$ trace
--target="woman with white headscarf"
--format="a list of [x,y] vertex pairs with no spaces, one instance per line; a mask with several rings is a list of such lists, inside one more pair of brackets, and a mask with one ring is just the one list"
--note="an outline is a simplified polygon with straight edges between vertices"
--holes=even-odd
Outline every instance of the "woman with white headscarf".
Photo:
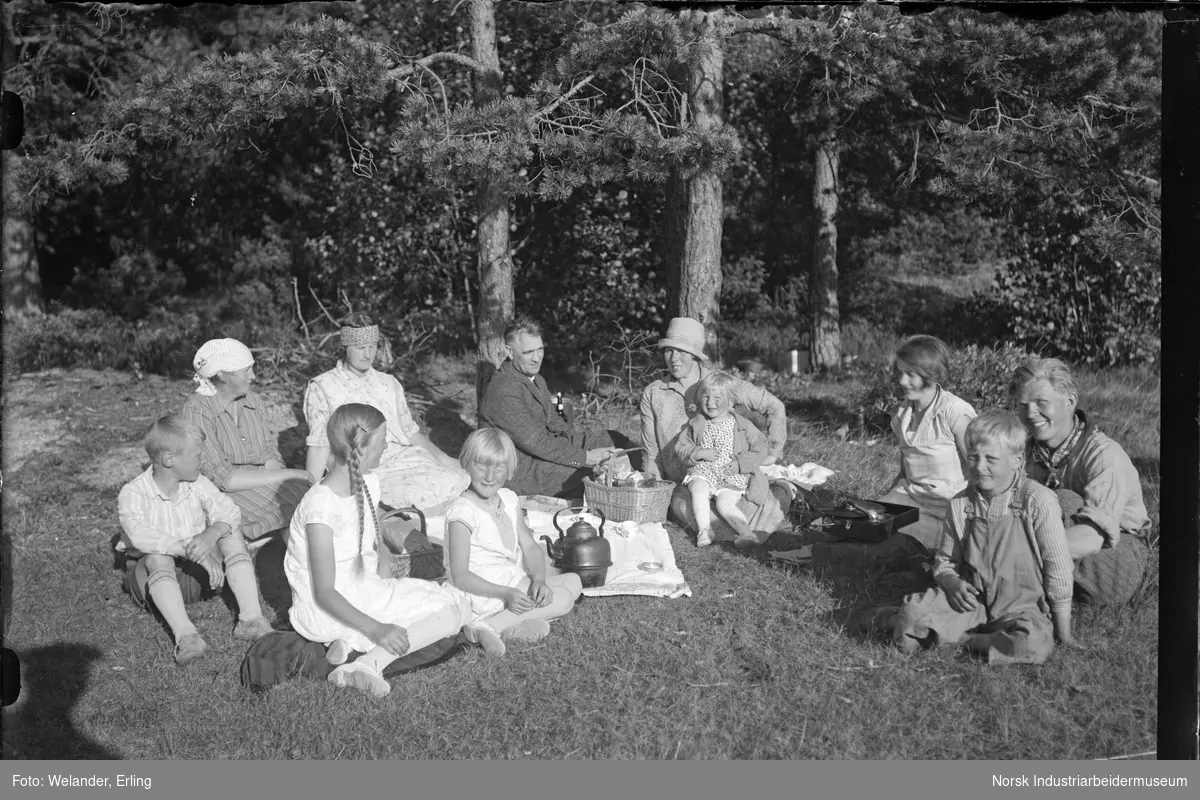
[[201,472],[238,505],[242,512],[242,534],[247,541],[260,540],[271,532],[287,528],[294,510],[313,481],[313,476],[305,470],[285,468],[276,443],[267,433],[265,402],[249,389],[254,379],[254,359],[249,349],[238,340],[225,338],[207,341],[197,352],[194,359],[196,391],[181,408],[182,416],[201,427],[206,436],[201,460]]

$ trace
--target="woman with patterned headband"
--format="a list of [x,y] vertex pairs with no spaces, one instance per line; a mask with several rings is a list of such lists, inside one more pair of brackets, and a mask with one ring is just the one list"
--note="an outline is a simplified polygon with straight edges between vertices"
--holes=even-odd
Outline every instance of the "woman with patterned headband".
[[470,477],[454,459],[444,453],[422,432],[412,418],[402,386],[396,378],[373,368],[381,337],[378,327],[367,314],[355,313],[347,319],[340,333],[344,354],[335,367],[311,380],[304,396],[304,414],[309,427],[307,466],[318,481],[324,475],[330,450],[326,430],[328,420],[336,408],[347,403],[364,403],[379,409],[386,417],[386,449],[374,474],[380,478],[382,485],[382,502],[393,507],[416,506],[428,514],[438,514],[470,484]]
[[286,530],[296,507],[313,481],[313,476],[304,470],[286,468],[276,444],[268,434],[265,403],[250,387],[254,379],[254,359],[250,350],[240,341],[226,338],[207,341],[194,356],[196,391],[184,404],[180,413],[185,419],[198,425],[206,435],[200,471],[241,508],[242,535],[249,542],[261,541],[274,530]]

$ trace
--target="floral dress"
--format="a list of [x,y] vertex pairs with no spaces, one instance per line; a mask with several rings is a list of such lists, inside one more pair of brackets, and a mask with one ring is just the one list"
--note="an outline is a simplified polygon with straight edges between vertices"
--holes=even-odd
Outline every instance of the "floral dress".
[[308,385],[304,399],[304,414],[309,427],[308,447],[329,447],[326,426],[335,408],[348,403],[361,403],[373,406],[384,414],[386,421],[386,448],[379,465],[373,472],[382,482],[382,502],[394,507],[414,506],[430,514],[438,513],[470,484],[470,478],[464,470],[445,465],[411,438],[421,431],[412,418],[401,383],[393,377],[371,369],[364,375],[359,375],[339,361],[336,367],[314,378]]
[[[335,565],[335,587],[356,609],[381,622],[405,627],[445,608],[458,606],[465,598],[459,590],[433,582],[411,578],[384,579],[378,575],[377,536],[374,516],[365,505],[361,549],[364,567],[360,575],[355,575],[354,564],[360,550],[358,532],[358,507],[354,497],[340,497],[325,485],[317,483],[305,495],[293,515],[283,569],[292,590],[293,600],[289,615],[293,629],[307,640],[328,644],[341,638],[357,652],[368,652],[376,646],[365,634],[344,624],[323,610],[315,600],[309,563],[308,524],[324,524],[332,529]],[[369,473],[364,479],[371,496],[376,498],[381,490],[378,478]],[[447,629],[447,636],[457,631]]]
[[716,451],[717,459],[707,462],[700,462],[689,469],[683,482],[686,485],[698,479],[704,479],[709,483],[711,497],[715,497],[718,492],[723,490],[746,491],[748,484],[748,476],[735,472],[731,474],[727,473],[730,464],[734,463],[734,445],[736,426],[736,418],[731,414],[727,414],[723,419],[707,422],[699,445],[703,448],[710,448]]
[[[508,587],[516,586],[528,576],[523,563],[523,555],[517,535],[517,516],[520,512],[520,500],[512,490],[500,489],[497,494],[501,502],[495,513],[489,513],[466,498],[459,498],[450,505],[446,513],[446,523],[459,522],[471,531],[470,571],[489,582]],[[479,617],[491,616],[503,610],[505,605],[503,600],[468,593],[474,613]],[[449,549],[445,548],[443,554],[447,575],[451,575],[449,567]]]

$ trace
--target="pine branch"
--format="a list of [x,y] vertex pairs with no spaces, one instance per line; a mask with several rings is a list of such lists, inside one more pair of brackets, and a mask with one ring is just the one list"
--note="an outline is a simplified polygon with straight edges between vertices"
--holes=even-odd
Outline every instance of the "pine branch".
[[445,62],[454,63],[467,68],[480,75],[488,74],[489,70],[473,58],[459,53],[449,52],[438,52],[424,57],[409,64],[402,65],[389,70],[387,74],[388,78],[396,82],[403,82],[403,79],[419,68],[429,68],[436,64]]
[[539,118],[547,117],[563,103],[569,100],[581,90],[592,82],[596,76],[595,73],[591,73],[580,81],[567,92],[560,96],[538,114]]

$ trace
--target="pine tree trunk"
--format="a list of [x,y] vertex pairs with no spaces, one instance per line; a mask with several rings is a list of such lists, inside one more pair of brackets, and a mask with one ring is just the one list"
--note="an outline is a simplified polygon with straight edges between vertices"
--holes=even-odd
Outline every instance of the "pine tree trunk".
[[[665,230],[668,240],[669,309],[672,316],[692,317],[705,324],[710,347],[715,343],[722,281],[721,264],[723,220],[722,176],[714,170],[702,170],[686,180],[674,169],[667,186],[668,206]],[[688,122],[701,131],[715,130],[723,125],[723,41],[720,26],[724,12],[689,9],[679,13],[684,29],[699,40],[697,52],[685,69]]]
[[[477,400],[481,400],[487,384],[495,370],[504,360],[503,328],[514,312],[513,267],[510,255],[510,211],[509,198],[486,181],[476,186],[475,197],[477,220],[477,254],[479,298],[476,325],[478,335]],[[502,78],[496,35],[493,0],[470,0],[469,15],[473,57],[487,72],[475,75],[474,100],[477,107],[500,100]]]
[[[3,210],[2,240],[0,244],[0,265],[2,269],[3,307],[5,316],[9,318],[31,313],[41,313],[45,308],[37,256],[35,231],[29,216],[18,208],[15,160],[21,151],[20,147],[0,153],[0,175]],[[3,55],[2,67],[5,73],[15,66],[16,48],[12,4],[5,3],[0,18]]]
[[837,264],[838,156],[839,142],[836,132],[829,130],[820,137],[815,156],[814,207],[816,214],[816,227],[815,246],[810,294],[812,310],[811,333],[812,363],[814,367],[836,369],[841,366],[841,354]]

